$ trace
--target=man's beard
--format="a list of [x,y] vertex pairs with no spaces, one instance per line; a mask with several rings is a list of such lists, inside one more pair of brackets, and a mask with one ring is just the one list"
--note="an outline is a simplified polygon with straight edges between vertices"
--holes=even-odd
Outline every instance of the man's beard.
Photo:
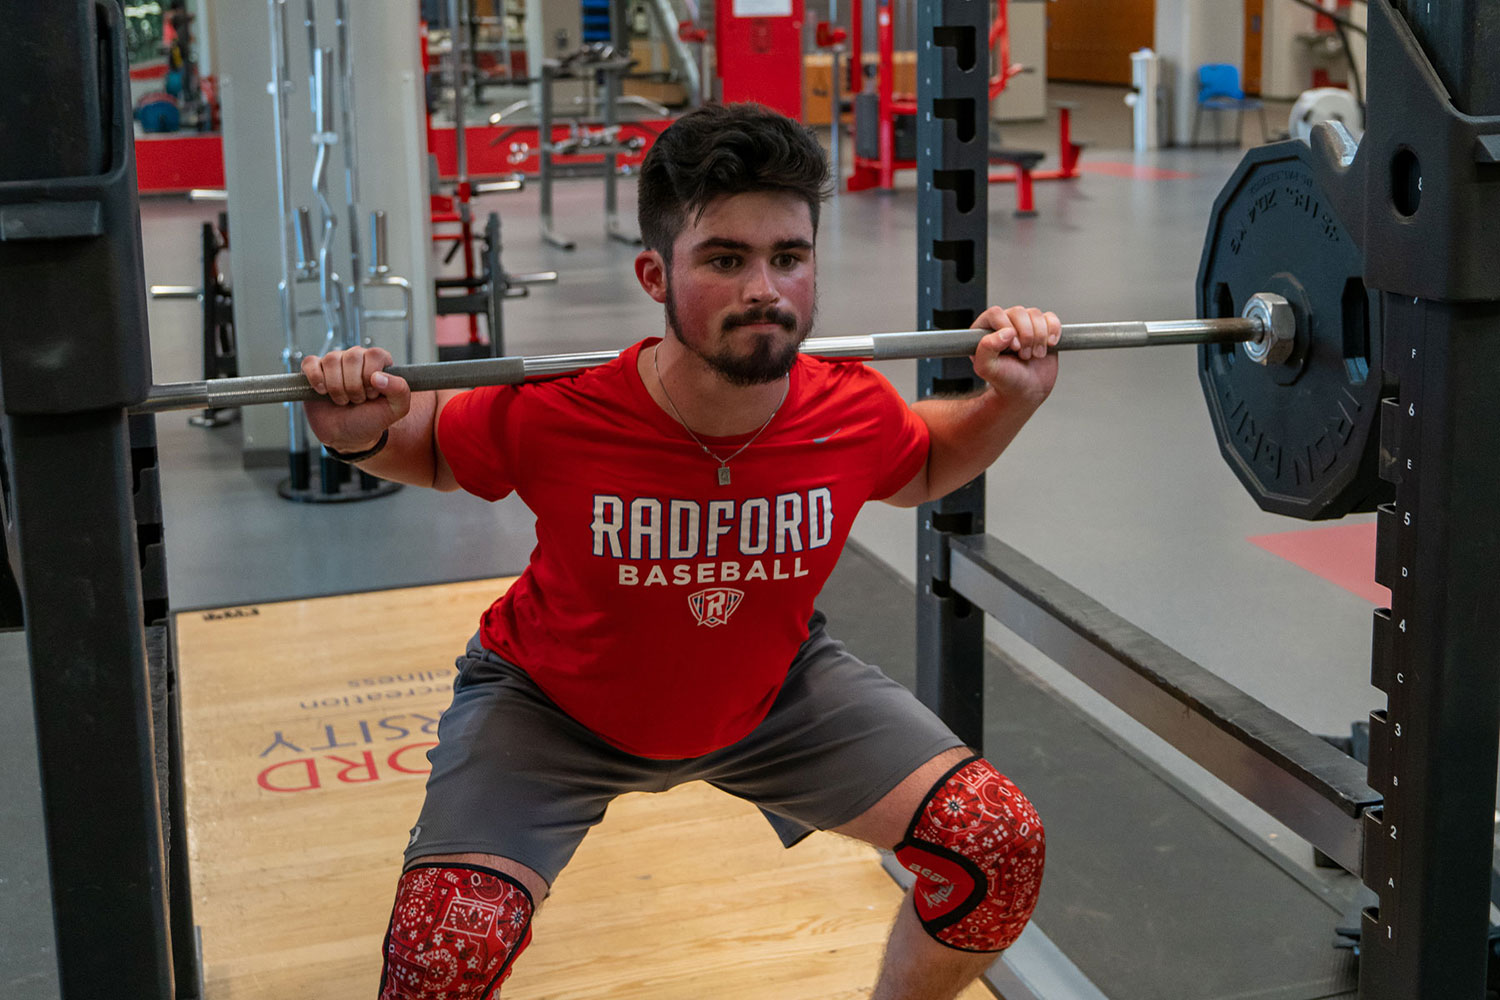
[[669,279],[667,286],[665,304],[668,325],[680,342],[732,385],[751,386],[777,381],[788,374],[795,363],[800,345],[809,336],[815,316],[816,305],[799,330],[796,318],[792,313],[773,307],[758,308],[725,317],[722,328],[726,332],[751,324],[774,323],[798,334],[794,341],[780,344],[769,337],[756,337],[750,354],[744,357],[733,355],[726,350],[710,353],[683,336],[678,316],[674,291]]

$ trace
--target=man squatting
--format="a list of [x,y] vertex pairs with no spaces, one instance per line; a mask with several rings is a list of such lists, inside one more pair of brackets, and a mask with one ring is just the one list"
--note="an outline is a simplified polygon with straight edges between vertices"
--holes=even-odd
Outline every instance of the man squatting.
[[1027,798],[902,687],[831,639],[813,604],[866,500],[908,507],[938,498],[976,477],[996,459],[1054,387],[1059,321],[1051,312],[990,307],[973,324],[987,331],[971,361],[985,388],[971,397],[906,403],[880,374],[864,365],[799,356],[815,315],[816,227],[830,177],[821,147],[798,123],[754,105],[708,106],[681,117],[653,145],[639,175],[639,285],[665,309],[665,330],[604,365],[560,378],[470,391],[411,392],[382,349],[357,347],[302,360],[303,373],[326,400],[306,405],[311,428],[336,456],[387,479],[496,500],[516,491],[536,515],[537,545],[522,576],[486,612],[464,655],[434,750],[424,804],[412,832],[384,946],[380,1000],[483,1000],[494,997],[529,938],[533,911],[613,797],[701,779],[758,805],[788,847],[815,828],[893,849],[918,882],[896,915],[873,996],[879,1000],[953,998],[1019,936],[1037,901],[1044,856],[1043,827]]

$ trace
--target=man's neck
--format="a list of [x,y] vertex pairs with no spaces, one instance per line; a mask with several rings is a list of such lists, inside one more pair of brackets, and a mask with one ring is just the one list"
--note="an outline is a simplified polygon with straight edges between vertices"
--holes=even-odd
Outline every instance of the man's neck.
[[683,423],[695,434],[706,437],[729,437],[753,433],[763,426],[784,398],[788,388],[786,378],[749,386],[735,385],[669,335],[657,344],[640,352],[638,359],[638,372],[649,394],[664,412]]

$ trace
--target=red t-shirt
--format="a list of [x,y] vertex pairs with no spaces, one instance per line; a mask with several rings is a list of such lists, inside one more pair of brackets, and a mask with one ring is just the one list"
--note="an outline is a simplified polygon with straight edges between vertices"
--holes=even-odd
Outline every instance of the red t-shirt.
[[[610,364],[549,381],[477,389],[450,400],[439,417],[438,444],[463,489],[492,501],[515,491],[536,515],[537,545],[520,579],[482,615],[484,645],[524,669],[560,708],[611,743],[638,756],[685,759],[728,745],[748,734],[767,714],[806,631],[816,596],[835,564],[857,512],[865,501],[887,497],[909,482],[928,457],[928,428],[880,374],[861,364],[798,358],[783,407],[750,446],[730,462],[732,484],[717,485],[717,465],[650,396],[637,371],[638,354],[650,340],[631,347]],[[717,455],[728,456],[750,436],[702,439]]]

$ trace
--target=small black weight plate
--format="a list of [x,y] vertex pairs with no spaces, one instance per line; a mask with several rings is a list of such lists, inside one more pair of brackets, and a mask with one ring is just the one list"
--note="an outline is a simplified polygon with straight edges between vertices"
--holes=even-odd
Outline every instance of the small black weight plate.
[[1379,301],[1363,284],[1363,255],[1317,185],[1306,145],[1295,140],[1250,149],[1216,199],[1205,240],[1196,289],[1198,316],[1204,318],[1239,316],[1248,299],[1257,292],[1273,292],[1289,299],[1297,321],[1297,348],[1285,364],[1263,366],[1248,357],[1242,345],[1204,345],[1199,348],[1199,377],[1223,456],[1262,509],[1305,519],[1338,518],[1352,511],[1369,510],[1388,499],[1389,489],[1379,477],[1378,420],[1381,387]]

